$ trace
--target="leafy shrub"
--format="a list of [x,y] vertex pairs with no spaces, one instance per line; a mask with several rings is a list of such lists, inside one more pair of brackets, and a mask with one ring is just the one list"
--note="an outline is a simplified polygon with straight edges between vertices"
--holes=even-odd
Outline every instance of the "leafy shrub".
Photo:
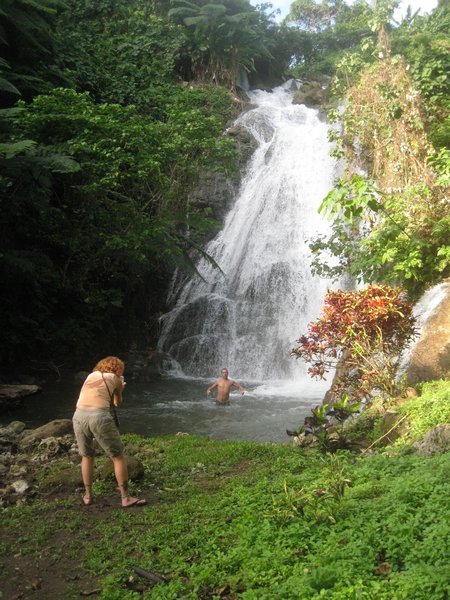
[[308,371],[312,377],[324,378],[326,372],[339,365],[331,390],[333,398],[340,397],[345,404],[341,409],[347,413],[347,397],[353,403],[369,397],[376,390],[391,396],[395,389],[395,374],[399,355],[414,333],[414,319],[411,306],[400,289],[386,286],[373,285],[361,290],[328,292],[325,298],[322,316],[315,322],[308,325],[308,333],[298,340],[299,345],[291,351],[293,355],[312,364]]
[[398,408],[400,414],[407,416],[408,426],[407,433],[397,443],[401,445],[419,440],[423,438],[427,431],[439,424],[444,423],[450,423],[450,382],[445,380],[422,383],[422,392],[420,396],[409,400]]

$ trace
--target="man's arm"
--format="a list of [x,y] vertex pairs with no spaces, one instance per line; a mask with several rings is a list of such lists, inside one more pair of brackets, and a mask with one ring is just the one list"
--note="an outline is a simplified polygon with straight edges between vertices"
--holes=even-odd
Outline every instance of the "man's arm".
[[218,382],[216,379],[216,382],[210,386],[207,390],[207,395],[210,395],[213,390],[218,386]]
[[242,395],[244,395],[244,389],[238,382],[234,381],[232,382],[232,386],[237,387]]

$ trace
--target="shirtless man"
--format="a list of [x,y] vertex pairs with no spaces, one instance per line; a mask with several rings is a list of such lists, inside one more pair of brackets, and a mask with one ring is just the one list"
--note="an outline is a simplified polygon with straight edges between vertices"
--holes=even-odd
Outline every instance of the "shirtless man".
[[228,371],[225,367],[221,370],[221,374],[220,378],[215,381],[215,383],[210,386],[207,391],[208,397],[214,389],[217,388],[217,393],[216,402],[222,404],[228,403],[229,399],[230,391],[231,387],[237,387],[242,395],[244,394],[244,388],[240,384],[233,380],[228,379]]

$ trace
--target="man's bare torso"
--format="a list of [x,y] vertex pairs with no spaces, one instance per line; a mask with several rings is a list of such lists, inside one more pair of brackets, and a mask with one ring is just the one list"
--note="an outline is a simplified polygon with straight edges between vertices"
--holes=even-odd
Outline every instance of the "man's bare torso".
[[221,378],[217,380],[217,393],[216,402],[222,403],[226,403],[229,401],[229,397],[231,388],[235,383],[233,380],[225,379]]
[[216,402],[221,404],[225,404],[229,402],[229,399],[231,387],[235,387],[239,389],[241,395],[244,394],[244,390],[240,384],[233,380],[228,379],[228,369],[222,369],[220,378],[216,380],[214,384],[208,388],[207,392],[208,396],[213,390],[217,388],[217,393]]

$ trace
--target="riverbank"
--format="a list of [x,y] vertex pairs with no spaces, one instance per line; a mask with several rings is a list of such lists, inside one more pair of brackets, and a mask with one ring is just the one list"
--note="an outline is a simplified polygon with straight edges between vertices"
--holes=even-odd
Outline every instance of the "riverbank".
[[[363,455],[341,450],[333,454],[284,445],[250,442],[220,441],[188,435],[147,438],[126,434],[127,454],[144,466],[131,485],[131,493],[147,498],[148,506],[125,511],[120,508],[113,479],[105,471],[105,458],[98,458],[92,507],[82,506],[77,459],[68,435],[66,451],[58,455],[59,445],[32,443],[28,463],[16,464],[36,481],[33,494],[21,504],[3,508],[0,528],[1,540],[2,589],[4,598],[75,598],[89,596],[111,600],[146,598],[299,599],[333,598],[445,600],[447,591],[448,569],[449,452],[422,456],[413,444],[425,437],[423,428],[448,420],[448,383],[441,382],[418,398],[400,405],[410,426],[393,445],[379,445]],[[149,579],[135,573],[136,566],[145,570]],[[373,429],[373,440],[380,433]]]

